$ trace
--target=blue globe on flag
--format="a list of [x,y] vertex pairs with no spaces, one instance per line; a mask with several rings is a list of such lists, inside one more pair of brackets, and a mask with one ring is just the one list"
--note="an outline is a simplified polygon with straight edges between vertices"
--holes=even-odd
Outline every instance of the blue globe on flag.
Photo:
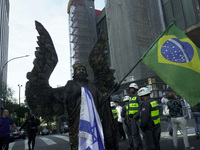
[[192,46],[187,42],[183,42],[176,38],[170,38],[172,39],[168,39],[162,46],[161,49],[161,53],[163,57],[170,61],[177,63],[187,63],[191,61],[194,55],[194,51]]

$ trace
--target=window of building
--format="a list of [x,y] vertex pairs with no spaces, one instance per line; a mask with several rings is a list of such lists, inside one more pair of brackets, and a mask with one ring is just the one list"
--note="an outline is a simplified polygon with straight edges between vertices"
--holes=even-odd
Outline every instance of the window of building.
[[185,29],[194,24],[200,21],[198,16],[197,9],[199,6],[197,7],[195,3],[195,0],[162,0],[162,4],[164,17],[166,26],[170,25],[173,21],[180,29]]

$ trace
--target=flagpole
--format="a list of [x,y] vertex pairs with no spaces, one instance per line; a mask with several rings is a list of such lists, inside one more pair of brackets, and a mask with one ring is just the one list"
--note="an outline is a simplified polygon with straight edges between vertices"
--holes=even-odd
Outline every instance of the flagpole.
[[100,106],[99,108],[101,108],[106,102],[112,94],[114,91],[115,93],[115,90],[119,88],[121,84],[125,79],[135,68],[142,60],[142,58],[140,58],[140,59],[132,68],[121,80],[119,83],[117,83],[111,91],[106,97],[103,102]]

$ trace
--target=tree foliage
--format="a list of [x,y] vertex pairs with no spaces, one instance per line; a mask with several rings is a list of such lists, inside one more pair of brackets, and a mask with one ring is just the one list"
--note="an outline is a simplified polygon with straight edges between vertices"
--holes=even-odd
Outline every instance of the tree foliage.
[[19,126],[21,121],[22,124],[23,122],[25,119],[25,118],[30,111],[27,107],[28,106],[24,104],[20,104],[20,106],[17,102],[17,99],[13,97],[14,93],[14,90],[12,88],[5,86],[4,87],[2,91],[2,95],[3,103],[4,108],[8,109],[11,117],[12,117],[15,123]]

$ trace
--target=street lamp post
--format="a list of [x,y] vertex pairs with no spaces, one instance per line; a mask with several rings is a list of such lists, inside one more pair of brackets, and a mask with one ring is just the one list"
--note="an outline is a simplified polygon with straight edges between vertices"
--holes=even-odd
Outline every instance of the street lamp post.
[[20,105],[20,97],[21,89],[22,85],[18,84],[19,90],[19,107]]
[[[16,59],[25,58],[23,57],[27,57],[30,55],[27,55],[23,56],[15,57],[9,60],[2,66],[0,74],[0,110],[1,110],[2,107],[2,102],[3,96],[2,93],[3,95],[2,89],[3,91],[3,74],[5,66],[11,61]],[[0,116],[1,115],[1,111],[0,112]]]

